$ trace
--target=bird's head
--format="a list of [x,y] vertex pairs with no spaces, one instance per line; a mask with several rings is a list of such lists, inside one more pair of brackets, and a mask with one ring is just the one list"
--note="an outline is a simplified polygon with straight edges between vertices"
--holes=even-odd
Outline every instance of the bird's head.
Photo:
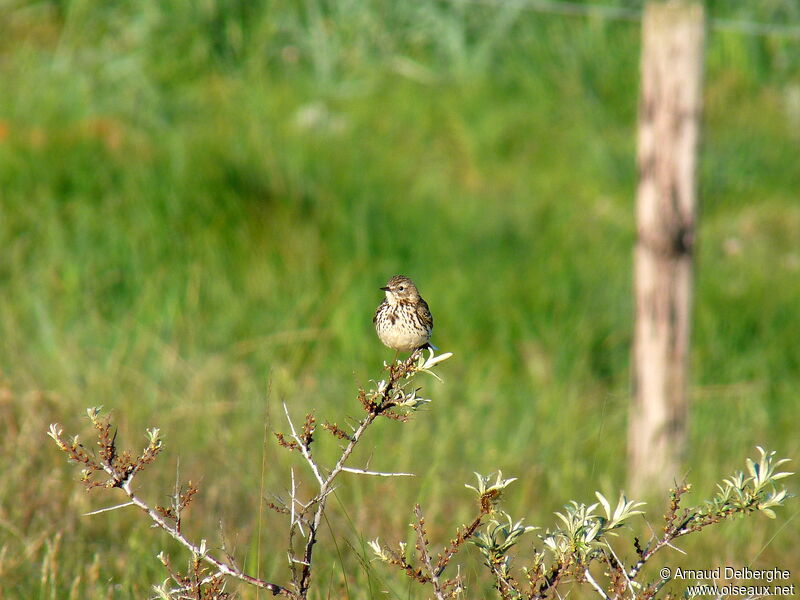
[[417,302],[420,297],[417,288],[411,279],[402,275],[396,275],[391,278],[384,287],[379,288],[385,292],[387,301],[391,304],[396,304],[402,301]]

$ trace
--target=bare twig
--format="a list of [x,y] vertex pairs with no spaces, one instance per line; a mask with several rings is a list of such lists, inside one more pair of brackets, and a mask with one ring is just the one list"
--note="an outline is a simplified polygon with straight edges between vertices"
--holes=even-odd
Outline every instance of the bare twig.
[[291,430],[291,435],[295,442],[297,443],[302,454],[311,468],[314,475],[318,482],[322,485],[324,480],[316,463],[312,457],[310,448],[301,438],[297,433],[288,411],[286,403],[283,403],[284,411]]
[[413,473],[397,472],[387,472],[373,471],[362,469],[353,468],[344,466],[341,470],[350,473],[374,476],[387,477],[413,477],[417,476]]
[[113,506],[100,509],[83,514],[82,516],[91,516],[123,508],[134,505],[134,503],[129,501],[124,503]]
[[588,567],[584,570],[584,576],[589,583],[601,597],[605,600],[610,600],[609,596],[606,593],[603,589],[596,581],[591,574]]
[[283,587],[249,575],[217,559],[208,553],[206,549],[191,542],[174,527],[168,523],[153,509],[136,495],[131,486],[131,479],[128,479],[121,488],[134,504],[142,510],[162,529],[182,545],[193,553],[201,557],[203,561],[209,563],[220,573],[245,582],[258,588],[267,589],[275,595],[293,596],[290,592]]

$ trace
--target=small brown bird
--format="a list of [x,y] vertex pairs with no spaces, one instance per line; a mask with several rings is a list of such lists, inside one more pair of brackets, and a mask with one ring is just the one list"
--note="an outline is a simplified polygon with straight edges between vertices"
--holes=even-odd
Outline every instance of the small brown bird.
[[385,298],[378,307],[373,319],[378,337],[384,345],[399,352],[410,352],[420,348],[432,347],[429,342],[433,326],[433,319],[427,303],[420,295],[412,280],[402,275],[396,275],[387,282],[386,286],[379,288],[385,292]]

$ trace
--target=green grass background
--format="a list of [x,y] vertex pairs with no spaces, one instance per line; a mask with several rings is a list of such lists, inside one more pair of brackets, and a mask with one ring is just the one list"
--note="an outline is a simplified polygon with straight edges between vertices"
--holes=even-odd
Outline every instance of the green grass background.
[[[112,411],[122,446],[144,446],[144,427],[161,426],[167,449],[140,482],[143,495],[163,504],[178,472],[201,486],[186,527],[216,545],[220,519],[237,556],[252,571],[286,583],[284,517],[258,511],[261,490],[285,495],[290,465],[305,477],[309,472],[264,432],[286,429],[280,406],[340,423],[360,410],[354,395],[392,355],[373,335],[371,317],[385,279],[398,272],[415,278],[436,317],[435,344],[456,355],[439,370],[445,382],[423,381],[432,408],[407,424],[378,423],[365,440],[359,457],[374,468],[415,471],[415,480],[342,479],[318,549],[315,598],[423,598],[423,593],[385,566],[369,562],[365,539],[405,540],[414,501],[423,504],[434,542],[443,545],[474,508],[463,482],[496,469],[519,479],[506,496],[505,509],[532,524],[549,526],[554,512],[569,500],[592,501],[594,489],[614,497],[624,485],[629,363],[639,23],[538,14],[515,5],[489,6],[430,0],[114,2],[8,0],[0,5],[0,444],[0,595],[5,598],[145,598],[165,574],[154,555],[165,547],[178,565],[186,558],[131,509],[85,518],[81,514],[122,500],[109,492],[86,493],[45,435],[47,423],[61,421],[69,433],[88,433],[84,407],[100,404]],[[707,50],[692,378],[691,440],[685,468],[698,502],[761,444],[797,460],[800,367],[800,40],[710,30]],[[729,565],[800,570],[800,520],[793,500],[774,522],[760,517],[724,524],[680,545],[690,553],[664,556],[667,563],[694,569]],[[711,17],[800,25],[800,7],[791,0],[707,3]],[[490,593],[474,557],[465,568],[474,598]],[[320,436],[320,456],[333,460],[337,444]],[[648,519],[657,530],[663,507],[649,506]],[[642,520],[633,529],[646,538],[649,530]]]

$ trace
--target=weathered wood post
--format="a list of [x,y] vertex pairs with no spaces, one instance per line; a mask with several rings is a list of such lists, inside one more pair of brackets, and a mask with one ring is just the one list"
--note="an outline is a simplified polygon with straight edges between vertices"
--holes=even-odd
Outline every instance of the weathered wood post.
[[688,378],[687,373],[692,301],[697,184],[696,177],[702,94],[704,35],[704,11],[701,4],[684,2],[652,2],[646,5],[643,22],[637,158],[639,174],[636,205],[637,240],[634,252],[635,319],[632,376],[632,399],[629,418],[629,487],[634,494],[645,494],[656,486],[664,490],[682,475],[682,461],[686,440]]

